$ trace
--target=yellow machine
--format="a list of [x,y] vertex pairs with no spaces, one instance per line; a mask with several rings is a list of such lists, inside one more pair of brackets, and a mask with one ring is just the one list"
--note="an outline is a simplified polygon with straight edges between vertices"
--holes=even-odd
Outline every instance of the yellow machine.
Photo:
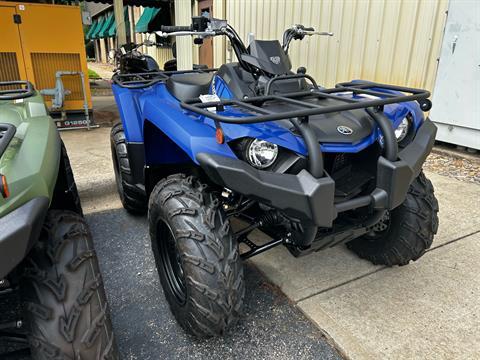
[[[0,1],[0,81],[21,80],[30,80],[38,90],[56,88],[56,71],[83,72],[84,76],[84,87],[82,87],[81,77],[77,75],[70,75],[62,76],[63,85],[70,93],[65,98],[62,110],[69,112],[74,111],[84,112],[85,100],[90,110],[92,106],[84,41],[81,12],[80,6],[51,5]],[[48,107],[52,107],[52,99],[49,95],[45,99]]]

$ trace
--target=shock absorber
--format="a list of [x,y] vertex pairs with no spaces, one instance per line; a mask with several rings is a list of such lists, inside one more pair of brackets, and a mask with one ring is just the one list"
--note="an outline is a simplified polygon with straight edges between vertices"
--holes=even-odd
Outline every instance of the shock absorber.
[[272,210],[264,213],[258,218],[255,222],[241,230],[240,230],[234,234],[237,238],[245,236],[255,229],[262,226],[270,226],[279,225],[284,223],[285,219],[279,211]]
[[271,226],[275,225],[279,225],[284,222],[284,218],[278,211],[272,210],[267,212],[263,213],[257,221],[260,224],[257,226],[266,226],[270,225]]

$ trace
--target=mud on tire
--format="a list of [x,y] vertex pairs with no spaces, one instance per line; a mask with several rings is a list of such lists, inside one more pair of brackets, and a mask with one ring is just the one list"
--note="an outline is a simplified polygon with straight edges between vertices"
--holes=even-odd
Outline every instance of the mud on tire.
[[390,213],[390,218],[388,229],[374,237],[363,236],[350,242],[346,245],[360,257],[368,260],[375,264],[391,266],[398,265],[407,265],[410,261],[419,259],[432,244],[433,238],[438,229],[438,202],[435,197],[433,185],[426,177],[422,171],[417,178],[411,184],[404,202]]
[[41,239],[26,260],[25,274],[22,283],[22,291],[24,302],[24,318],[33,359],[119,359],[114,339],[107,302],[97,261],[89,231],[82,217],[70,211],[51,210],[48,214],[42,232]]
[[158,183],[151,194],[149,204],[149,224],[153,250],[161,282],[171,310],[179,323],[187,332],[198,337],[207,337],[223,334],[227,328],[234,324],[241,313],[245,291],[243,269],[237,244],[233,237],[228,220],[215,196],[207,191],[207,186],[201,183],[195,178],[182,175],[173,175]]
[[131,168],[128,156],[125,134],[122,123],[116,123],[111,130],[111,146],[112,158],[114,166],[115,177],[117,188],[123,207],[129,212],[137,214],[144,214],[147,210],[147,200],[146,195],[135,186],[132,176]]

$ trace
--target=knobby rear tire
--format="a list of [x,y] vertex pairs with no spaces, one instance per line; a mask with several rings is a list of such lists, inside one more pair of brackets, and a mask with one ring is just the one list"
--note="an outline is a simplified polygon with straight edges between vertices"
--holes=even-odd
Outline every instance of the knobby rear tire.
[[116,184],[120,199],[124,208],[129,212],[135,214],[144,214],[147,210],[147,197],[135,184],[132,176],[132,172],[129,160],[126,139],[122,123],[120,122],[114,125],[111,130],[111,148]]

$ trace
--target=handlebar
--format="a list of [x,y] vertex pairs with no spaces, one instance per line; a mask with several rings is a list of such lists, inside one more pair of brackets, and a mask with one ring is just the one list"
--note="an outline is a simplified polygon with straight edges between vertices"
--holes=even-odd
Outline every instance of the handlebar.
[[169,33],[172,32],[188,31],[192,31],[192,26],[170,26],[162,25],[161,28],[161,32]]
[[[155,32],[156,35],[164,38],[176,36],[192,36],[197,38],[194,40],[196,44],[200,44],[204,38],[223,35],[228,37],[235,53],[242,68],[247,71],[255,74],[256,72],[252,65],[242,60],[242,55],[250,53],[235,29],[228,24],[226,20],[198,16],[192,18],[192,24],[187,26],[180,26],[162,25],[159,31]],[[320,35],[324,35],[333,36],[333,33],[327,32],[316,32],[313,27],[306,27],[300,24],[292,26],[284,32],[282,48],[287,55],[291,40],[302,40],[305,36]],[[142,45],[151,46],[157,44],[148,40],[143,43],[138,45],[130,44],[134,46],[129,47],[127,46],[123,47],[117,51],[115,56],[117,61],[122,56],[134,51]]]
[[306,27],[300,24],[296,24],[286,30],[283,35],[283,43],[282,47],[286,54],[288,53],[290,42],[293,40],[302,40],[305,36],[322,35],[331,36],[335,35],[331,32],[318,32],[312,27]]
[[189,36],[208,37],[220,35],[222,34],[217,31],[212,30],[200,31],[202,32],[189,30],[187,31],[182,31],[164,32],[160,31],[155,33],[159,36],[166,38],[166,37],[175,36]]

